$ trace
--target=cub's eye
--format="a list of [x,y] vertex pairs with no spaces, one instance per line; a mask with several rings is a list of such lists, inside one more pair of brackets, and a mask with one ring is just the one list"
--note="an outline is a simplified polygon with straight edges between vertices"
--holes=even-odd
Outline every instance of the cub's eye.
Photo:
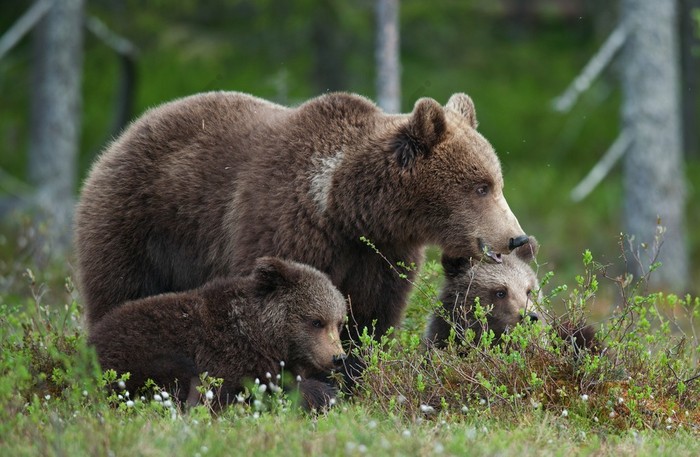
[[497,298],[502,299],[506,297],[507,295],[507,291],[505,290],[497,290],[495,294]]
[[477,195],[482,196],[482,197],[488,195],[489,191],[489,186],[484,184],[485,185],[479,185],[476,189],[476,191]]
[[312,326],[315,328],[322,328],[323,326],[323,322],[320,320],[317,319],[312,321]]

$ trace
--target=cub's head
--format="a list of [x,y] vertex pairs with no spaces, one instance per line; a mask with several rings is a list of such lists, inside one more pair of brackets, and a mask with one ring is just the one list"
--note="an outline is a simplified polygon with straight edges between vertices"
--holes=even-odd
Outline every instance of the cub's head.
[[480,257],[484,254],[499,263],[502,256],[527,242],[527,237],[503,195],[503,179],[499,160],[489,142],[478,132],[475,108],[471,98],[465,94],[453,94],[444,108],[431,98],[418,99],[413,111],[398,128],[390,142],[394,165],[402,187],[409,189],[402,202],[412,214],[421,214],[415,219],[415,229],[430,242],[440,245],[447,255],[454,258]]
[[502,263],[475,262],[469,259],[451,257],[443,254],[442,263],[445,274],[445,281],[440,296],[442,306],[432,317],[425,335],[428,342],[443,347],[450,333],[450,329],[454,327],[458,339],[463,338],[466,330],[471,328],[479,338],[482,330],[482,325],[475,316],[475,302],[478,297],[480,305],[486,310],[486,329],[492,330],[497,337],[522,322],[530,322],[539,320],[533,309],[538,290],[538,282],[535,272],[530,265],[538,248],[535,237],[529,237],[528,243],[516,249],[510,254],[502,257]]
[[262,321],[279,322],[273,326],[282,329],[282,337],[287,348],[286,366],[294,373],[305,377],[318,373],[329,371],[343,362],[345,354],[340,341],[340,331],[346,320],[347,310],[346,301],[327,276],[318,270],[307,265],[272,257],[264,257],[257,260],[253,274],[261,290],[267,294],[268,300],[275,305],[264,308],[268,316],[262,316]]

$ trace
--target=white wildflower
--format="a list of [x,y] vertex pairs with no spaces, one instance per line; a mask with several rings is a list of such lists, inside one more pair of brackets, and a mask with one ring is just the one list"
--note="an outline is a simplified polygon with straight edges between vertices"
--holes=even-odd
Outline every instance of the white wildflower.
[[564,417],[568,417],[568,410],[564,409],[563,411],[562,409],[561,416]]
[[302,379],[301,375],[297,375],[296,378],[296,380],[299,384],[302,380]]
[[50,394],[46,394],[44,398],[46,399],[44,400],[48,400],[46,401],[50,400],[51,396]]
[[367,446],[363,444],[360,444],[357,448],[358,452],[362,454],[365,454],[367,451]]
[[618,399],[618,404],[623,404],[624,402],[624,398],[620,397]]
[[444,450],[444,446],[440,443],[438,442],[434,445],[434,449],[433,449],[435,454],[442,454]]
[[125,382],[123,380],[119,380],[121,381],[118,381],[118,387],[123,390],[124,389],[126,388]]
[[397,397],[397,401],[399,404],[403,404],[405,403],[407,399],[404,395],[400,394]]
[[160,402],[162,401],[162,396],[159,394],[155,394],[153,398],[155,401]]
[[164,390],[162,393],[161,391],[162,398],[166,400],[171,396],[166,392]]
[[258,389],[259,389],[259,392],[264,393],[265,393],[267,389],[267,385],[263,384],[261,384]]
[[134,401],[130,400],[129,399],[126,403],[126,406],[129,407],[133,407],[134,405]]
[[284,361],[280,361],[280,365],[283,369],[285,367],[285,363]]
[[172,401],[168,399],[163,402],[163,406],[169,408],[173,406]]
[[335,398],[331,398],[330,400],[329,398],[329,406],[334,406],[336,404],[336,400]]
[[421,412],[425,413],[426,414],[434,412],[434,408],[432,406],[424,404],[421,404],[420,407]]
[[267,379],[271,379],[272,377],[271,373],[270,372],[266,372],[265,376]]
[[87,390],[83,390],[82,393],[83,396],[86,397],[88,396],[88,394]]
[[259,378],[256,378],[254,382],[256,384],[254,385],[259,385],[260,383],[260,382]]
[[402,436],[407,438],[411,436],[411,434],[410,430],[406,429],[402,432]]
[[580,397],[582,401],[587,402],[589,398],[590,397],[586,394],[582,394]]
[[212,390],[207,390],[205,394],[205,398],[210,401],[213,400],[214,396],[214,394]]
[[464,405],[465,406],[462,406],[461,410],[463,413],[467,413],[469,409],[468,406]]

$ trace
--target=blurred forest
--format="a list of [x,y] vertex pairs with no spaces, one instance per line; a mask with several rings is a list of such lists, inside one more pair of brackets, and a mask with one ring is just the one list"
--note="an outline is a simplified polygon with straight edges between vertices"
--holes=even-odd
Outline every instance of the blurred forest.
[[[602,0],[445,0],[440,2],[400,1],[401,111],[410,111],[417,98],[429,96],[444,104],[453,92],[466,92],[475,100],[481,133],[492,142],[503,163],[506,197],[525,230],[540,240],[540,272],[555,271],[558,280],[568,280],[579,271],[581,253],[589,248],[597,261],[612,264],[611,271],[620,273],[621,251],[617,244],[623,228],[623,187],[620,164],[583,201],[573,202],[569,194],[617,138],[621,125],[620,61],[609,66],[567,113],[554,111],[552,101],[566,89],[615,27],[619,18],[619,2]],[[82,117],[75,195],[97,153],[123,128],[120,106],[131,120],[148,108],[174,98],[209,90],[233,90],[246,92],[284,104],[296,104],[323,92],[341,90],[356,92],[376,100],[375,15],[373,0],[213,0],[209,2],[152,0],[90,0],[85,5],[87,18],[96,18],[136,47],[132,99],[124,100],[120,90],[125,61],[93,33],[85,32],[82,83]],[[0,59],[0,198],[7,199],[30,191],[28,181],[29,110],[32,91],[33,38],[29,35]],[[685,0],[680,3],[678,31],[683,43],[683,99],[686,118],[696,122],[699,102],[696,66],[700,55],[700,2]],[[691,229],[700,225],[700,157],[696,124],[684,131],[688,201],[686,222],[691,263],[691,283],[698,292],[700,233]],[[0,250],[4,265],[30,257],[23,216],[4,211]],[[32,1],[4,1],[0,3],[0,36],[32,5]]]

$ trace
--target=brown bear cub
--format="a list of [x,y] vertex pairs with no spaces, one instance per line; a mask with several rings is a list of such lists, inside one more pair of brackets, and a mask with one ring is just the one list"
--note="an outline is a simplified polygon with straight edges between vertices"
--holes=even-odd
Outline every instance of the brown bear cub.
[[[199,397],[196,389],[200,373],[207,372],[210,376],[224,379],[220,397],[223,403],[232,401],[247,381],[256,379],[265,380],[267,372],[274,378],[282,371],[304,378],[329,372],[345,358],[338,334],[345,321],[347,302],[324,274],[304,264],[269,257],[258,259],[251,274],[243,277],[213,280],[196,290],[155,296],[126,303],[112,310],[93,326],[88,342],[95,347],[102,368],[131,373],[126,387],[133,393],[149,379],[172,390],[182,402],[196,403]],[[302,404],[310,408],[324,407],[333,394],[331,387],[313,379],[301,381]]]
[[[529,242],[502,258],[502,263],[497,264],[443,255],[442,262],[445,275],[445,281],[439,297],[442,305],[432,316],[425,334],[426,343],[430,346],[446,347],[452,328],[457,342],[464,341],[466,330],[471,329],[475,334],[474,342],[478,342],[483,330],[492,330],[497,338],[522,321],[537,321],[538,317],[533,311],[533,300],[539,286],[535,271],[529,266],[539,248],[535,237],[529,237]],[[487,311],[485,327],[475,316],[475,301],[478,297],[481,306]]]
[[[111,310],[128,301],[152,295],[194,289],[214,278],[249,273],[258,257],[275,256],[308,264],[327,274],[352,305],[352,326],[374,328],[377,336],[400,322],[411,284],[385,262],[421,265],[426,244],[437,244],[451,257],[471,257],[486,251],[495,261],[528,240],[504,197],[500,162],[492,146],[478,131],[474,104],[466,94],[454,94],[444,106],[429,98],[419,98],[410,114],[387,114],[365,97],[346,93],[325,94],[295,107],[285,107],[245,94],[233,92],[210,92],[183,98],[149,110],[108,147],[92,168],[76,211],[75,234],[79,288],[86,305],[87,321],[91,329]],[[383,255],[384,259],[360,238],[369,239]]]

